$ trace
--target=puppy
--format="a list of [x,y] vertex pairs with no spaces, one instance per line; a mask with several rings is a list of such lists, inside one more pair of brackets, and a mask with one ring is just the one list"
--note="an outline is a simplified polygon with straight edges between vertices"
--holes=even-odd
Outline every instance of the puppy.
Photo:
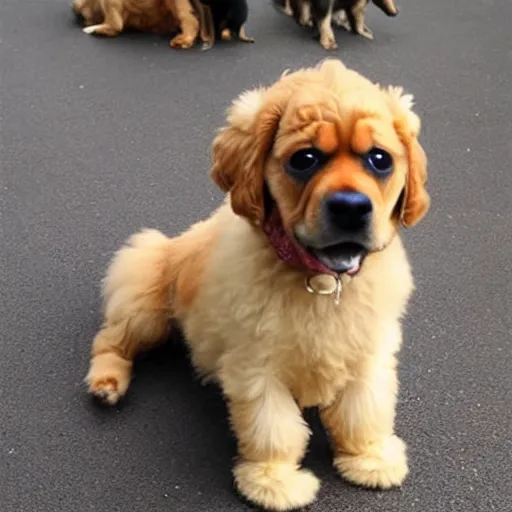
[[199,0],[203,7],[201,17],[201,24],[206,27],[206,35],[201,38],[206,42],[203,46],[204,50],[210,49],[213,45],[216,39],[230,40],[232,36],[242,42],[253,43],[254,39],[246,35],[245,30],[245,26],[248,16],[248,7],[247,0]]
[[405,444],[393,431],[398,388],[396,355],[401,345],[401,320],[414,284],[410,268],[399,234],[399,226],[414,226],[426,213],[430,203],[426,188],[426,157],[418,141],[421,121],[412,110],[412,97],[396,87],[381,88],[335,60],[327,60],[316,67],[285,74],[274,85],[245,92],[232,103],[225,125],[213,140],[212,180],[228,194],[223,204],[208,218],[173,239],[151,229],[133,235],[114,257],[103,284],[104,322],[93,343],[90,368],[86,379],[90,392],[110,404],[116,403],[128,390],[134,356],[166,339],[171,323],[178,323],[184,331],[194,366],[202,377],[218,382],[226,398],[239,453],[233,472],[237,488],[248,500],[269,510],[286,511],[313,502],[320,482],[309,470],[299,468],[311,433],[301,415],[302,408],[317,406],[332,443],[335,467],[346,480],[371,488],[387,488],[400,485],[408,473]]
[[[333,15],[333,20],[335,24],[347,30],[360,35],[368,39],[373,40],[373,33],[365,23],[365,13],[369,0],[335,0]],[[388,16],[393,17],[398,15],[398,10],[393,0],[372,0],[372,2],[384,12]]]
[[[365,25],[365,13],[369,0],[286,0],[285,8],[281,10],[287,14],[294,16],[297,22],[303,26],[315,26],[319,33],[321,45],[326,49],[330,50],[338,48],[332,28],[333,23],[338,26],[371,40],[373,39],[373,32]],[[389,16],[396,16],[399,12],[395,5],[394,0],[372,0],[373,3]]]
[[[175,36],[169,43],[171,47],[186,49],[191,47],[198,36],[200,27],[198,19],[189,0],[73,0],[72,5],[74,12],[83,19],[86,26],[83,31],[88,34],[97,34],[107,36],[116,36],[125,28],[130,28],[138,30],[165,33],[180,29],[181,33]],[[200,0],[190,0],[197,8]]]

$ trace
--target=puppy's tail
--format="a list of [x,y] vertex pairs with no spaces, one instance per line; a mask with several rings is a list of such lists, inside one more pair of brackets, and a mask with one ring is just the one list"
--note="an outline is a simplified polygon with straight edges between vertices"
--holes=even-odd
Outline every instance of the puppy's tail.
[[130,237],[122,248],[115,254],[103,283],[102,292],[104,303],[105,329],[109,332],[107,341],[116,338],[115,345],[122,348],[123,357],[132,358],[134,354],[145,347],[150,347],[164,339],[169,329],[169,320],[177,316],[190,305],[196,296],[210,250],[214,239],[215,234],[206,221],[197,224],[183,234],[172,239],[158,231],[150,229],[144,230]]
[[106,320],[111,325],[131,323],[131,328],[139,333],[140,341],[144,342],[145,331],[152,330],[148,338],[160,337],[166,330],[166,323],[168,318],[169,302],[169,286],[171,277],[168,263],[172,240],[158,231],[146,229],[130,237],[125,244],[115,255],[110,265],[102,287]]

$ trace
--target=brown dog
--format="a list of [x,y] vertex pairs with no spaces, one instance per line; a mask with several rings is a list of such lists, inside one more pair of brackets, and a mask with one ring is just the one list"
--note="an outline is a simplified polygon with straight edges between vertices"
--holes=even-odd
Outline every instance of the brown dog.
[[[200,25],[197,15],[197,8],[200,0],[192,0],[192,4],[187,0],[73,0],[73,10],[84,19],[85,27],[84,32],[88,34],[97,34],[105,36],[117,36],[125,27],[143,31],[166,33],[180,29],[181,33],[175,36],[169,43],[171,47],[184,49],[192,47],[199,34]],[[196,9],[192,8],[194,3]]]
[[393,87],[381,88],[335,60],[327,60],[318,67],[286,74],[272,86],[243,93],[230,107],[226,126],[220,130],[213,143],[213,180],[228,194],[225,202],[211,217],[173,239],[151,229],[134,235],[113,259],[102,287],[106,310],[102,328],[95,337],[87,381],[90,392],[113,405],[127,392],[135,354],[165,340],[171,320],[182,325],[195,366],[200,374],[219,383],[226,398],[240,453],[233,472],[238,490],[251,501],[270,510],[289,510],[314,501],[320,482],[309,470],[299,468],[310,434],[301,414],[301,408],[317,406],[332,441],[335,467],[348,480],[367,487],[384,488],[400,485],[408,473],[405,444],[393,431],[398,387],[396,357],[402,338],[400,323],[413,287],[411,272],[398,231],[400,226],[415,226],[430,206],[426,189],[426,157],[418,141],[421,121],[412,110],[412,97]]

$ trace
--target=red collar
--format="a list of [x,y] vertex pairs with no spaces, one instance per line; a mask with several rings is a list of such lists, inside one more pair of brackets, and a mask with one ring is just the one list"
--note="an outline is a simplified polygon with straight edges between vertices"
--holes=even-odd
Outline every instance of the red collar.
[[294,237],[289,235],[284,228],[280,214],[277,205],[274,204],[271,212],[266,218],[263,224],[263,229],[270,243],[279,259],[288,264],[300,268],[316,273],[327,274],[337,276],[337,274],[328,268],[311,255],[296,241]]

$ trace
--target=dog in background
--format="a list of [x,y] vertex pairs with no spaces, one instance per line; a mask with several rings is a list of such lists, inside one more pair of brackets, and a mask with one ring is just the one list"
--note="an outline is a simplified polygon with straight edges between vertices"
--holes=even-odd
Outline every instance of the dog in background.
[[401,485],[408,472],[405,443],[395,434],[395,412],[398,391],[397,357],[402,341],[401,323],[413,286],[413,277],[398,230],[418,224],[429,208],[426,156],[419,142],[420,119],[412,110],[413,98],[398,87],[380,87],[335,60],[326,60],[317,67],[285,73],[275,84],[245,92],[232,103],[226,123],[213,140],[212,179],[227,194],[224,203],[210,217],[172,239],[153,229],[133,235],[114,257],[103,282],[104,321],[93,342],[87,382],[90,393],[112,405],[128,391],[135,354],[164,342],[174,322],[181,326],[190,349],[192,361],[201,376],[218,382],[225,396],[239,451],[233,472],[237,490],[250,501],[267,509],[281,511],[297,509],[314,501],[320,482],[309,470],[300,467],[310,434],[301,409],[317,406],[332,443],[334,464],[341,476],[358,485],[381,489]]
[[166,33],[180,30],[179,34],[174,37],[169,43],[171,47],[186,49],[191,47],[198,37],[200,30],[200,24],[198,18],[198,12],[201,7],[199,0],[72,0],[73,11],[84,20],[85,27],[83,31],[88,34],[95,34],[114,37],[127,28],[151,32]]
[[[278,0],[273,0],[279,9],[286,14],[294,17],[301,26],[313,26],[319,31],[320,43],[325,49],[330,50],[337,48],[336,40],[332,28],[332,24],[369,39],[373,39],[373,33],[365,23],[365,11],[370,0],[287,0],[281,5],[277,4]],[[377,6],[388,16],[396,16],[399,12],[393,0],[371,0]]]
[[213,45],[215,41],[220,39],[225,40],[236,39],[243,42],[253,43],[254,39],[246,35],[245,30],[245,24],[248,18],[248,7],[247,0],[198,0],[202,6],[200,16],[201,26],[204,27],[202,38],[204,42],[203,47],[204,50],[210,49]]

